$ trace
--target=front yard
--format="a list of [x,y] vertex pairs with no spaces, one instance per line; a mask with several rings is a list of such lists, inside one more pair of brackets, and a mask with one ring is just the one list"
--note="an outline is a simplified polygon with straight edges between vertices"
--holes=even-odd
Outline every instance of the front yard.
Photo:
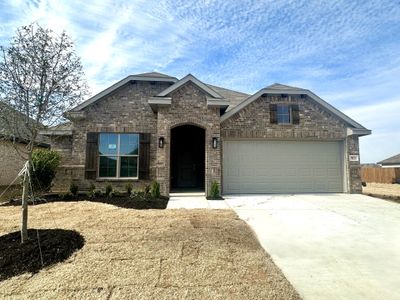
[[394,184],[374,183],[367,183],[367,184],[363,189],[363,194],[369,195],[371,196],[378,197],[391,200],[398,202],[400,202],[400,184]]
[[[136,210],[120,208],[112,205],[83,201],[79,202],[55,202],[30,207],[29,228],[58,228],[78,231],[85,239],[84,246],[65,261],[41,270],[35,274],[24,274],[0,281],[0,298],[68,299],[72,298],[97,299],[299,299],[297,293],[261,247],[250,228],[230,210]],[[0,236],[19,230],[20,207],[8,206],[0,206]]]

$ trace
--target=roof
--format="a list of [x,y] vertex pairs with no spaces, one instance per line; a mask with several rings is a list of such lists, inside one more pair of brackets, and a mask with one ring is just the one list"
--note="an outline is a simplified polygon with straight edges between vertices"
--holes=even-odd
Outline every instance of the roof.
[[175,77],[170,76],[166,74],[155,72],[147,72],[149,73],[144,73],[133,75],[134,76],[145,77],[149,77],[164,78],[168,78],[177,80],[177,78]]
[[[5,103],[0,101],[0,138],[10,140],[14,140],[18,142],[25,143],[29,140],[30,136],[29,128],[24,124],[28,123],[32,124],[36,121],[26,116],[9,105]],[[48,146],[47,141],[44,137],[39,135],[36,139],[37,144],[43,146]],[[42,124],[41,127],[45,127]]]
[[145,73],[133,75],[130,75],[114,84],[108,88],[99,93],[80,104],[71,110],[73,112],[79,111],[93,103],[116,90],[127,83],[131,81],[146,81],[165,82],[169,82],[174,83],[178,81],[178,79],[167,75],[155,72]]
[[325,101],[309,90],[301,88],[294,87],[277,83],[275,83],[262,89],[253,95],[250,96],[238,105],[229,111],[221,117],[221,122],[225,121],[238,112],[243,109],[264,94],[304,94],[306,95],[337,117],[342,120],[349,125],[358,130],[353,132],[353,134],[362,135],[367,135],[371,133],[371,131],[367,129]]
[[396,154],[398,155],[395,155],[379,162],[378,163],[378,164],[385,165],[396,165],[400,164],[400,154]]
[[245,93],[232,90],[212,85],[208,84],[207,83],[208,86],[217,92],[224,98],[229,102],[229,107],[227,108],[227,112],[233,108],[250,96],[250,95]]
[[223,97],[211,87],[205,84],[199,80],[194,76],[192,74],[188,74],[180,80],[176,82],[172,85],[157,95],[157,97],[164,97],[168,95],[174,91],[178,89],[185,84],[190,81],[202,90],[214,98],[222,99]]
[[39,134],[46,136],[68,136],[72,135],[73,131],[72,132],[73,126],[72,122],[68,122],[70,121],[62,123],[39,131]]

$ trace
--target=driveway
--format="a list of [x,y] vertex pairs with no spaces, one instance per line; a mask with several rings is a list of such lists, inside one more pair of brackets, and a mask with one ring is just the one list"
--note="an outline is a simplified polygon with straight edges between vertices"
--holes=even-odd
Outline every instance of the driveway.
[[313,195],[256,195],[225,196],[226,202],[244,220],[251,226],[256,233],[262,245],[272,257],[274,261],[304,299],[400,299],[400,205],[363,195],[333,194],[315,194]]

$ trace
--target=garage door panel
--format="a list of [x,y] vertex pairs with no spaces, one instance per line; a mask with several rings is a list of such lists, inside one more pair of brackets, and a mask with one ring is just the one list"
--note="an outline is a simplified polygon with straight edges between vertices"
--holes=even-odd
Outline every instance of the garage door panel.
[[343,192],[342,146],[341,142],[295,142],[273,141],[225,141],[223,148],[223,183],[224,193],[288,193],[311,192]]

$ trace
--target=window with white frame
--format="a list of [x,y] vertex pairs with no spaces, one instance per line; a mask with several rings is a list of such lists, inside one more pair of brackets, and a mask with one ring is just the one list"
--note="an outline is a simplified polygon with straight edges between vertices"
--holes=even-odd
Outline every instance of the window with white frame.
[[278,104],[277,107],[277,123],[280,124],[290,124],[291,122],[291,109],[290,105],[282,104]]
[[99,136],[99,178],[138,178],[139,137],[139,135],[131,133],[100,133]]

